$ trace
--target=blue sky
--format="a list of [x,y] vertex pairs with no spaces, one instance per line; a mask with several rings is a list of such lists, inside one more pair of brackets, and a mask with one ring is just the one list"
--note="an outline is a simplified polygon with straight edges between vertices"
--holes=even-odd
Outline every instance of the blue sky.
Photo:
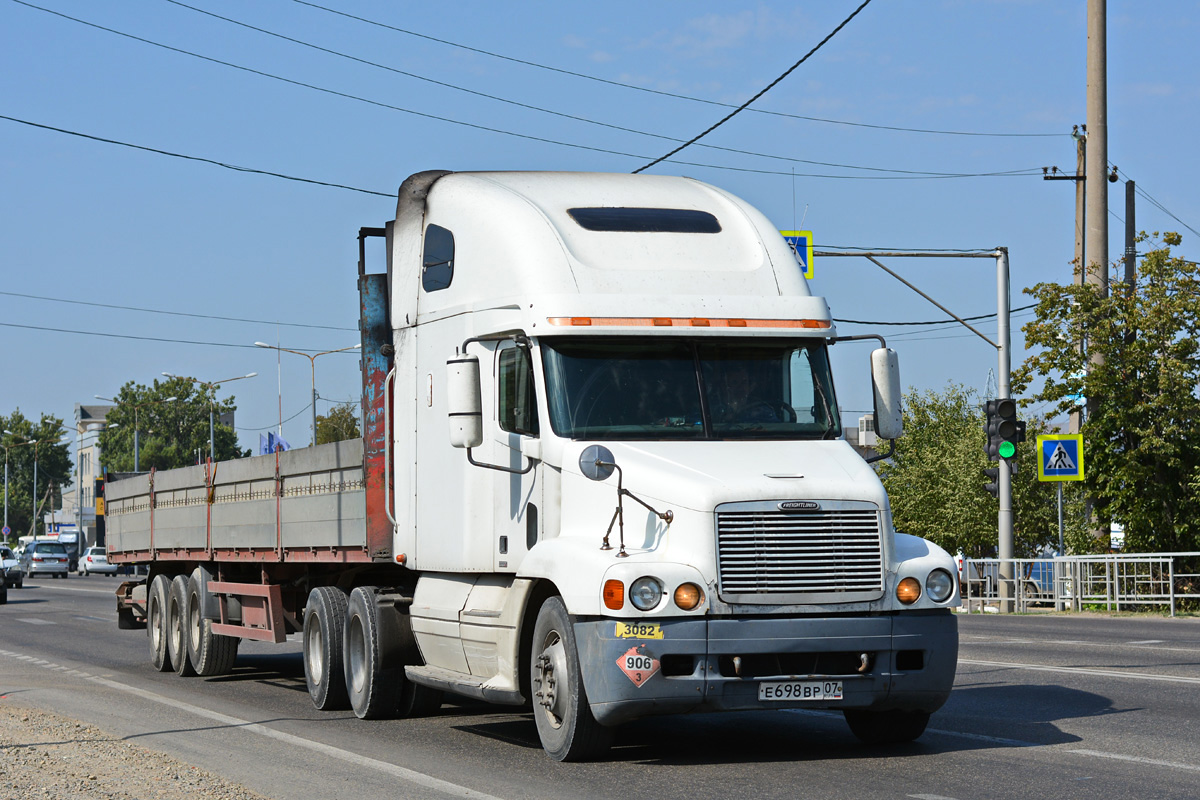
[[[190,5],[342,56],[221,20],[166,0],[29,0],[0,0],[0,116],[192,157],[171,157],[0,119],[0,324],[0,411],[72,417],[74,403],[113,393],[129,380],[150,384],[164,371],[212,380],[259,372],[221,392],[237,396],[239,438],[249,448],[283,416],[283,436],[299,446],[310,441],[310,363],[284,352],[277,384],[276,353],[252,347],[258,340],[316,352],[357,342],[356,238],[359,227],[382,225],[395,210],[394,192],[405,176],[424,169],[520,169],[632,171],[711,125],[767,85],[851,14],[859,0],[782,2],[428,3],[323,0],[361,21],[294,0],[191,0]],[[875,0],[823,48],[753,106],[652,172],[689,175],[732,191],[762,209],[779,227],[813,229],[817,248],[950,249],[1009,247],[1014,308],[1029,303],[1020,290],[1041,280],[1069,281],[1074,235],[1074,185],[1041,180],[1041,166],[1075,169],[1072,125],[1085,122],[1086,0]],[[1191,141],[1198,126],[1200,2],[1109,0],[1109,160],[1185,224],[1200,230],[1200,170]],[[842,324],[839,333],[883,333],[900,354],[903,382],[926,390],[958,382],[984,391],[996,352],[967,330]],[[863,258],[818,260],[813,291],[827,296],[837,318],[885,322],[937,320],[944,314]],[[996,312],[995,267],[991,260],[894,259],[884,262],[963,317]],[[834,348],[840,403],[850,424],[870,406],[867,346]],[[318,411],[358,396],[357,355],[335,354],[317,359]],[[1182,255],[1200,260],[1200,246],[1186,226],[1139,198],[1138,229],[1183,232]],[[1110,185],[1110,259],[1123,252],[1124,182]],[[338,188],[222,168],[197,158],[347,187]],[[1014,315],[1014,367],[1025,356],[1019,332],[1028,312]],[[917,177],[908,173],[998,174],[1017,175],[952,178]],[[895,128],[982,134],[919,133]]]

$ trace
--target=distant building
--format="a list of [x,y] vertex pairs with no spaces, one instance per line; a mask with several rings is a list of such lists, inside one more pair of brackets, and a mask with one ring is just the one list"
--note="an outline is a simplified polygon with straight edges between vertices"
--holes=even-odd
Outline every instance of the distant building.
[[857,427],[844,426],[844,436],[847,442],[861,455],[868,458],[877,455],[876,447],[879,441],[876,433],[874,413],[860,416]]
[[[76,525],[81,534],[82,544],[89,545],[96,541],[96,507],[95,480],[101,477],[99,435],[107,426],[106,417],[115,407],[110,405],[89,405],[75,404],[75,421],[77,440],[76,471],[75,487],[71,499],[75,514]],[[67,506],[67,499],[64,494],[64,512]]]

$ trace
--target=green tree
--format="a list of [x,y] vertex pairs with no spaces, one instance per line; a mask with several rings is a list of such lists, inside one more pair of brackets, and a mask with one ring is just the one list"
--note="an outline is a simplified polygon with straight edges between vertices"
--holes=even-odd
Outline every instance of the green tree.
[[[909,390],[904,399],[904,436],[897,440],[893,457],[875,464],[890,498],[896,530],[931,540],[951,553],[961,550],[969,557],[993,556],[998,542],[998,500],[985,491],[983,470],[996,465],[985,456],[984,413],[975,392],[960,385],[948,384],[943,392]],[[1037,432],[1047,427],[1043,418],[1028,420],[1028,441],[1019,445],[1013,462],[1019,466],[1013,481],[1014,546],[1017,557],[1032,556],[1044,545],[1056,545],[1058,536],[1056,487],[1038,482],[1033,441]],[[1077,552],[1083,525],[1079,490],[1067,488],[1064,504],[1069,551]]]
[[[1097,521],[1105,528],[1114,521],[1124,524],[1126,551],[1180,551],[1200,549],[1200,358],[1200,266],[1172,255],[1170,248],[1182,242],[1179,234],[1167,233],[1146,254],[1140,265],[1136,290],[1121,281],[1112,283],[1107,297],[1094,287],[1040,283],[1025,292],[1038,299],[1036,319],[1024,327],[1027,346],[1039,348],[1014,375],[1014,384],[1023,389],[1041,380],[1035,399],[1055,403],[1060,413],[1077,405],[1079,396],[1087,397],[1087,415],[1082,428],[1086,449],[1086,492],[1094,499]],[[1143,233],[1138,241],[1158,240]]]
[[[37,423],[27,419],[18,408],[7,416],[0,415],[0,430],[4,431],[0,441],[8,461],[8,483],[6,496],[8,523],[13,532],[10,537],[14,542],[19,535],[31,535],[35,533],[33,526],[36,521],[38,534],[44,532],[41,520],[44,514],[61,508],[61,492],[63,487],[71,485],[72,460],[70,454],[70,442],[63,429],[63,421],[58,417],[42,414]],[[37,463],[37,487],[33,486],[35,456]],[[38,507],[36,516],[33,507],[35,495]]]
[[116,405],[107,415],[108,427],[100,434],[101,464],[111,472],[134,472],[134,444],[136,427],[139,450],[138,466],[141,471],[168,469],[197,464],[197,458],[206,459],[209,453],[210,404],[214,417],[215,458],[219,461],[248,456],[251,452],[239,449],[235,430],[219,421],[220,414],[237,409],[233,396],[220,402],[215,397],[220,386],[204,386],[185,378],[170,378],[163,381],[156,380],[149,387],[129,381],[114,398]]
[[353,403],[346,403],[333,406],[327,415],[317,415],[316,420],[316,444],[321,444],[357,438],[361,436],[358,423],[357,405]]

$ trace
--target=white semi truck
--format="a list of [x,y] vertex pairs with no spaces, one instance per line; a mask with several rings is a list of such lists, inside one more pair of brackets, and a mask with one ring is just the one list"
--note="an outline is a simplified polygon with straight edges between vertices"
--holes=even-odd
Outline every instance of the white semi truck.
[[[308,688],[318,709],[352,708],[361,719],[422,714],[439,707],[443,691],[531,709],[542,744],[554,760],[578,760],[604,753],[616,725],[647,715],[724,710],[816,708],[841,710],[856,736],[873,743],[917,738],[952,690],[957,654],[955,564],[940,547],[894,531],[887,497],[871,466],[843,439],[827,350],[839,340],[825,299],[813,296],[786,241],[760,212],[721,189],[680,177],[613,174],[431,171],[413,175],[401,186],[395,221],[359,232],[364,439],[129,478],[107,484],[107,546],[112,562],[149,565],[147,581],[123,584],[117,598],[122,626],[147,625],[153,666],[209,676],[230,670],[241,638],[280,642],[300,632]],[[894,351],[871,352],[877,430],[884,439],[900,436],[899,380]],[[364,240],[386,236],[387,273],[367,273]]]

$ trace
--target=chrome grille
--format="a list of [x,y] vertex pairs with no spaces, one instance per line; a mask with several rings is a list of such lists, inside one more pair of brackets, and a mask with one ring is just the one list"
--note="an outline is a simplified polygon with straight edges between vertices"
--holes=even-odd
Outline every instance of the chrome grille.
[[883,563],[879,511],[867,503],[823,503],[820,510],[782,511],[773,503],[731,504],[716,512],[717,523],[720,595],[734,601],[778,603],[817,599],[815,595],[832,595],[831,599],[847,600],[879,595],[883,587]]

